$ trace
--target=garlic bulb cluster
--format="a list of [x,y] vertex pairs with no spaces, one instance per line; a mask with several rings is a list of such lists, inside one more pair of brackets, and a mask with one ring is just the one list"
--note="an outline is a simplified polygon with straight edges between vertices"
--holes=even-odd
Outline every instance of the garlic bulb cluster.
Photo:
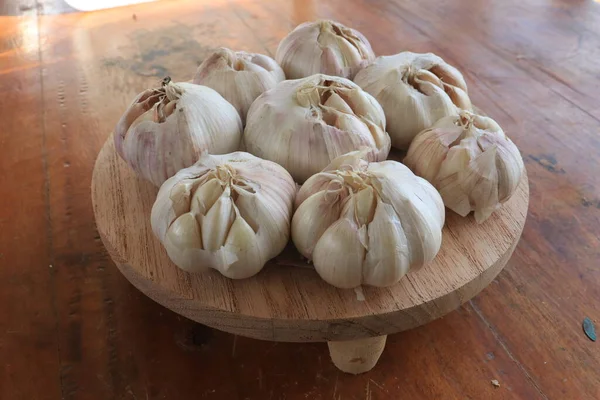
[[302,182],[325,167],[335,158],[346,153],[365,147],[369,149],[367,157],[371,161],[380,161],[386,158],[390,149],[390,139],[385,130],[386,122],[382,108],[372,96],[362,90],[355,83],[343,78],[317,74],[307,78],[281,82],[273,89],[264,93],[254,102],[249,111],[244,136],[245,149],[254,155],[279,163],[298,181]]
[[457,114],[457,108],[471,110],[471,103],[467,93],[467,86],[461,73],[438,56],[430,53],[422,54],[405,52],[390,56],[380,56],[371,64],[357,74],[354,80],[360,87],[374,96],[384,109],[387,121],[387,129],[389,133],[394,147],[406,149],[416,134],[432,125],[438,120],[443,117]]
[[519,150],[493,119],[462,110],[458,116],[450,116],[440,119],[432,127],[421,132],[414,139],[403,162],[417,174],[432,183],[439,191],[447,207],[462,216],[466,216],[473,210],[476,221],[480,223],[486,220],[503,202],[507,201],[516,190],[524,170],[524,165]]
[[373,51],[367,39],[360,32],[333,21],[322,20],[313,22],[307,22],[298,26],[279,43],[275,58],[282,67],[288,79],[297,79],[320,73],[352,79],[356,73],[375,58]]
[[250,277],[259,272],[267,261],[281,252],[288,242],[292,209],[296,188],[294,181],[284,169],[276,164],[243,152],[237,152],[227,155],[202,155],[196,164],[180,171],[162,185],[152,210],[151,219],[153,231],[162,243],[172,261],[183,270],[190,272],[202,272],[212,267],[227,277],[237,279]]
[[313,261],[316,270],[325,281],[339,288],[353,288],[363,284],[381,287],[394,284],[411,269],[416,269],[430,262],[440,249],[445,216],[442,199],[434,187],[425,180],[413,174],[406,166],[394,161],[387,161],[370,163],[362,159],[364,152],[356,151],[337,158],[321,172],[306,181],[296,196],[296,209],[292,221],[292,240],[301,254]]
[[272,88],[279,82],[285,79],[284,73],[280,66],[271,58],[264,55],[239,51],[235,52],[226,48],[220,48],[200,64],[192,83],[203,85],[214,89],[236,108],[244,122],[249,108],[252,103],[260,94]]
[[[161,87],[143,91],[128,108],[115,129],[114,140],[117,153],[141,176],[161,186],[151,212],[151,226],[173,263],[187,272],[202,272],[212,268],[229,278],[238,279],[252,277],[285,248],[290,237],[300,253],[313,262],[316,272],[328,283],[340,288],[355,288],[365,285],[380,287],[393,285],[410,271],[432,262],[441,246],[446,207],[465,217],[473,210],[478,223],[484,221],[515,192],[525,168],[518,150],[493,119],[474,114],[462,73],[436,55],[407,52],[376,58],[368,40],[359,32],[334,21],[322,20],[300,24],[280,42],[274,59],[264,55],[218,48],[198,67],[192,83],[174,83],[167,77]],[[409,150],[403,164],[387,159],[391,146]]]
[[137,174],[159,186],[178,171],[194,164],[202,152],[221,154],[237,150],[241,141],[242,123],[236,109],[214,90],[207,87],[184,82],[174,83],[166,77],[161,88],[147,89],[139,95],[128,108],[117,124],[114,134],[115,146],[119,154]]

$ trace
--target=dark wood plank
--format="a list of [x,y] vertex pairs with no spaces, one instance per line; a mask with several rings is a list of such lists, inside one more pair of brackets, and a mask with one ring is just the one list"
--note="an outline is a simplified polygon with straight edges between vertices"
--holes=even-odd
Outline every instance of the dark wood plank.
[[56,311],[52,288],[54,272],[52,262],[52,239],[49,233],[50,222],[47,210],[46,148],[43,135],[42,109],[40,99],[42,91],[41,74],[37,44],[37,20],[35,16],[17,20],[0,17],[0,116],[2,123],[0,130],[0,142],[2,150],[0,161],[0,391],[1,399],[57,399],[61,397],[60,381],[58,377],[59,359],[57,348]]
[[[151,399],[174,398],[255,399],[366,399],[420,398],[599,399],[600,353],[580,329],[584,316],[600,321],[598,261],[600,229],[599,125],[597,57],[600,46],[600,5],[590,2],[534,0],[523,4],[517,1],[427,2],[352,0],[260,2],[162,2],[94,13],[36,16],[38,11],[19,10],[20,2],[3,1],[0,8],[26,17],[0,17],[0,115],[5,124],[0,132],[2,142],[0,214],[0,340],[0,399]],[[94,157],[124,107],[136,93],[167,74],[186,80],[212,47],[219,45],[273,54],[281,37],[297,23],[317,17],[335,18],[364,32],[379,55],[405,50],[434,51],[464,71],[474,102],[498,121],[519,146],[527,163],[531,189],[530,212],[523,238],[505,272],[473,302],[437,322],[391,337],[378,366],[370,373],[356,377],[342,375],[330,364],[325,344],[275,344],[236,337],[198,326],[161,308],[136,291],[119,274],[99,242],[92,215],[89,187]],[[18,176],[7,172],[19,169],[28,172]],[[490,384],[493,378],[502,384],[497,390]]]

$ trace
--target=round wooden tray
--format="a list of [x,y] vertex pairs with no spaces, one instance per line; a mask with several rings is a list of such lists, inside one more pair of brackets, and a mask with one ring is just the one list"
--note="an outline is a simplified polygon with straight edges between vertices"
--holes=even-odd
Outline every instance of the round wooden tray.
[[[150,213],[158,189],[148,182],[139,179],[117,155],[110,136],[97,158],[92,178],[92,197],[97,227],[104,244],[120,271],[138,289],[160,304],[190,319],[220,330],[258,339],[301,342],[355,340],[355,344],[348,349],[338,343],[330,343],[330,349],[337,366],[337,358],[357,353],[381,352],[386,335],[420,326],[455,309],[485,288],[502,269],[510,257],[518,241],[526,219],[529,193],[526,174],[512,198],[483,224],[477,225],[472,216],[464,218],[447,211],[442,248],[433,263],[404,277],[398,284],[387,288],[363,288],[365,301],[359,300],[356,291],[338,289],[325,283],[290,244],[281,255],[270,261],[257,276],[243,280],[230,280],[213,271],[206,274],[192,274],[182,271],[173,264],[151,230]],[[351,356],[363,367],[348,372],[360,372],[370,368],[361,357]],[[371,342],[357,339],[374,338]]]

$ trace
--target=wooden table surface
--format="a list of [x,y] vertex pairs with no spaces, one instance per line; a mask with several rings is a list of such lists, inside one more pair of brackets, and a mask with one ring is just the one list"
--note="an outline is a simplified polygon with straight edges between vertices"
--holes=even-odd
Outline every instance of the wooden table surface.
[[[600,399],[600,344],[587,339],[580,327],[585,316],[600,324],[600,66],[600,4],[587,0],[533,0],[395,1],[373,0],[278,1],[240,0],[165,1],[93,13],[76,13],[60,0],[0,0],[0,347],[0,399],[263,399]],[[369,38],[377,55],[406,50],[437,53],[465,73],[473,102],[497,120],[520,148],[529,174],[531,198],[528,218],[521,241],[503,273],[478,296],[447,317],[411,331],[389,336],[387,347],[374,371],[353,377],[339,372],[329,360],[326,344],[288,344],[258,341],[214,331],[184,319],[147,299],[124,279],[109,258],[96,232],[90,197],[91,172],[98,151],[132,96],[168,74],[178,80],[190,79],[200,61],[218,44],[273,55],[279,41],[295,24],[319,17],[333,18],[360,30]]]

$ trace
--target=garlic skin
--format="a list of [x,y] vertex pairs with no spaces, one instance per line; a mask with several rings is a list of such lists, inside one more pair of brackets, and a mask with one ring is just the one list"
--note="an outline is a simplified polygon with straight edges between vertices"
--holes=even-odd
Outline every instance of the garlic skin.
[[195,165],[180,171],[161,186],[151,212],[151,224],[154,232],[164,246],[171,260],[180,268],[188,272],[203,272],[213,268],[228,278],[237,279],[247,278],[259,272],[268,260],[279,254],[288,243],[293,202],[297,187],[292,178],[281,166],[244,152],[236,152],[225,155],[202,155]]
[[471,110],[472,106],[468,94],[466,84],[462,75],[457,69],[446,63],[439,57],[431,53],[421,54],[409,52],[403,52],[395,55],[379,57],[371,64],[357,74],[354,80],[358,85],[377,99],[385,111],[387,122],[387,128],[394,147],[402,149],[407,149],[414,137],[421,131],[430,127],[441,118],[458,113],[457,108]]
[[235,151],[239,148],[242,134],[242,122],[235,108],[213,89],[207,87],[184,82],[174,83],[169,78],[165,78],[162,87],[146,90],[139,94],[120,119],[115,129],[114,140],[117,152],[137,174],[158,186],[178,171],[194,164],[202,153],[222,154]]
[[347,27],[340,23],[328,20],[301,23],[281,41],[277,49],[275,59],[283,69],[288,79],[297,79],[320,73],[352,79],[356,73],[370,63],[375,57],[370,44],[366,37],[356,30]]
[[440,249],[445,218],[444,207],[441,197],[434,187],[425,180],[413,174],[407,167],[396,161],[368,162],[363,159],[364,151],[355,151],[337,158],[320,173],[314,175],[303,184],[296,197],[295,203],[296,209],[292,221],[292,240],[300,253],[313,261],[316,270],[325,281],[339,288],[354,288],[362,284],[380,287],[395,285],[410,269],[417,269],[432,261]]
[[255,155],[278,163],[288,170],[295,180],[302,182],[325,167],[336,157],[364,147],[368,148],[367,159],[371,161],[380,161],[386,159],[390,149],[390,139],[385,130],[386,122],[382,108],[372,96],[362,90],[355,83],[343,78],[318,74],[306,78],[281,82],[273,89],[262,94],[252,105],[249,111],[243,140],[245,149]]
[[199,66],[192,83],[203,85],[214,89],[236,108],[244,122],[249,108],[252,103],[260,94],[272,88],[279,82],[285,80],[284,72],[278,64],[271,58],[261,54],[249,53],[242,51],[235,51],[225,48],[219,48]]
[[431,182],[439,191],[447,207],[463,217],[473,211],[477,223],[482,223],[497,209],[512,196],[518,186],[524,171],[524,165],[519,150],[493,119],[462,110],[458,116],[449,116],[441,119],[430,128],[419,133],[413,141],[403,162],[416,174]]

